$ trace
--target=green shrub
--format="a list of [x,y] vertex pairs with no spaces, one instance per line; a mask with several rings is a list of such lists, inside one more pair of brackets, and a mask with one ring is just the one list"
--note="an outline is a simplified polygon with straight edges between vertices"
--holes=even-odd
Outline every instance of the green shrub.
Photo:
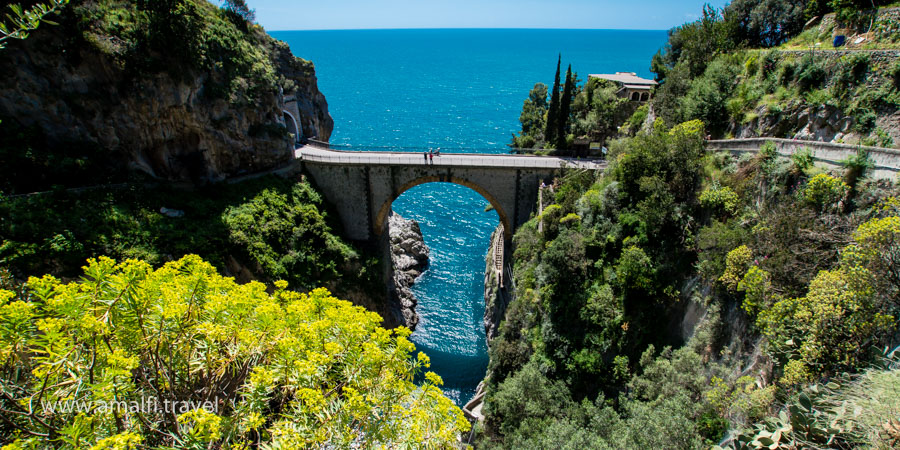
[[849,186],[843,181],[826,174],[819,174],[809,180],[803,192],[804,201],[820,211],[834,210],[838,208],[838,204],[843,200],[850,190]]
[[332,233],[322,209],[322,199],[307,183],[298,183],[288,192],[266,189],[245,203],[228,209],[222,214],[222,219],[228,228],[230,239],[246,251],[251,260],[272,277],[289,280],[300,287],[308,289],[321,282],[337,277],[344,262],[358,257],[354,250]]
[[759,314],[758,324],[768,338],[773,354],[783,358],[787,355],[796,355],[809,369],[812,375],[816,376],[854,369],[872,356],[872,343],[882,341],[894,327],[894,318],[884,314],[875,307],[872,288],[866,273],[854,270],[838,270],[834,271],[823,271],[810,283],[809,292],[804,298],[790,298],[778,301],[770,308],[762,310]]
[[892,137],[886,131],[879,127],[874,130],[876,137],[876,145],[881,147],[888,148],[893,147],[894,142]]
[[811,149],[807,147],[803,147],[803,148],[791,154],[791,160],[793,164],[793,168],[796,173],[804,173],[814,166],[814,157]]
[[877,115],[874,111],[868,108],[860,108],[855,111],[854,124],[852,128],[862,134],[868,134],[873,131],[876,125]]
[[796,72],[796,78],[801,91],[808,91],[820,87],[824,82],[826,78],[826,73],[822,65],[811,56],[807,54],[801,61]]
[[641,127],[646,119],[649,113],[649,105],[641,105],[630,117],[626,123],[629,131],[633,133],[638,131]]
[[388,447],[420,446],[451,447],[469,426],[461,411],[440,391],[441,378],[428,371],[418,386],[412,381],[429,366],[427,355],[411,356],[416,347],[407,339],[411,331],[402,327],[392,332],[380,327],[381,317],[317,289],[308,294],[285,290],[289,284],[280,281],[271,295],[260,282],[239,285],[193,254],[155,270],[145,262],[130,260],[118,264],[107,257],[89,260],[79,281],[65,284],[50,275],[28,280],[29,296],[17,299],[12,292],[0,290],[0,381],[3,387],[4,441],[13,441],[9,448],[137,448],[141,443],[168,448],[225,448],[255,445],[319,447],[328,444],[348,448],[362,436],[374,437]]
[[866,176],[869,171],[875,166],[869,158],[869,154],[867,150],[860,148],[858,148],[856,153],[841,162],[845,168],[845,181],[851,186],[855,186],[858,180]]
[[785,61],[780,64],[780,68],[777,74],[777,81],[780,86],[786,87],[794,81],[795,76],[798,72],[798,68],[796,63],[789,61]]
[[699,198],[701,205],[706,208],[723,210],[726,214],[736,214],[739,204],[739,197],[729,186],[721,186],[714,184],[713,186],[703,191]]

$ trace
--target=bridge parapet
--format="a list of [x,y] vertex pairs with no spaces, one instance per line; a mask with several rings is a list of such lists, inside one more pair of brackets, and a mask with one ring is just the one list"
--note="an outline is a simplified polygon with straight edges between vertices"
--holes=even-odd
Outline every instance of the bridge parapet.
[[558,157],[548,157],[482,153],[449,153],[443,152],[437,157],[425,159],[422,152],[350,150],[327,148],[321,143],[310,140],[310,144],[295,150],[295,158],[305,161],[330,164],[354,165],[358,164],[371,165],[480,167],[515,168],[554,169],[567,167],[594,170],[603,170],[607,162],[603,161]]

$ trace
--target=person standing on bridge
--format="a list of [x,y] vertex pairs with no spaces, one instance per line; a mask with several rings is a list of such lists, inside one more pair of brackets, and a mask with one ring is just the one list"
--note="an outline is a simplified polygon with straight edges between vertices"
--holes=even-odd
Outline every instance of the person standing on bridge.
[[433,164],[433,161],[434,155],[433,151],[429,151],[429,155],[428,153],[429,159],[431,164]]
[[427,152],[423,152],[423,156],[426,164],[428,163],[428,154]]

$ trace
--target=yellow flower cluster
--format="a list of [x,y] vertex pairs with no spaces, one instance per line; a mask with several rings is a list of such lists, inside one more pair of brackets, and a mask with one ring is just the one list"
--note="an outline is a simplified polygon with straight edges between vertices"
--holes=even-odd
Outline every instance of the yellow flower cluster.
[[[431,362],[422,352],[415,356],[409,329],[384,330],[379,315],[333,297],[325,288],[306,293],[289,291],[286,283],[277,281],[273,295],[259,282],[239,285],[196,256],[188,256],[157,269],[139,261],[116,262],[106,257],[88,261],[81,281],[66,284],[52,277],[29,279],[30,301],[16,299],[12,293],[0,291],[0,365],[29,368],[24,377],[0,379],[5,386],[15,385],[22,414],[33,412],[46,420],[22,423],[21,435],[40,433],[57,436],[48,446],[57,446],[75,439],[105,448],[131,448],[143,442],[159,442],[172,447],[242,447],[259,440],[273,447],[454,447],[459,435],[470,428],[460,409],[440,392],[441,377],[429,372],[420,387],[412,382]],[[214,410],[197,407],[172,411],[164,408],[204,402]],[[122,405],[100,411],[95,405],[100,401]],[[65,403],[84,406],[80,409],[53,408]],[[18,373],[13,370],[1,370],[0,377]]]

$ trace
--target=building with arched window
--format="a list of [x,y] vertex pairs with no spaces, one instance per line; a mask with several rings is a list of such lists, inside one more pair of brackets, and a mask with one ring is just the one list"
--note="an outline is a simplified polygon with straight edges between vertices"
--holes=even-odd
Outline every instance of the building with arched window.
[[589,77],[607,80],[614,82],[619,86],[619,91],[616,93],[621,97],[637,102],[647,102],[651,97],[652,89],[659,84],[655,81],[638,77],[635,72],[618,72],[614,74],[590,74]]

